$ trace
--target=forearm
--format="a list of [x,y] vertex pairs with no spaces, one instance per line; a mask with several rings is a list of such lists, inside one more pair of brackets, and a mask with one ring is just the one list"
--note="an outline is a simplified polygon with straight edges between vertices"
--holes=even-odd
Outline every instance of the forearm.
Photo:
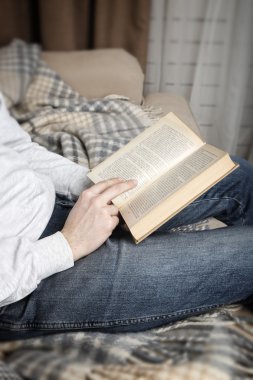
[[64,236],[59,231],[57,233],[46,238],[33,242],[25,238],[17,237],[13,237],[0,240],[0,258],[1,262],[0,273],[0,307],[17,301],[25,297],[36,289],[37,285],[44,279],[55,273],[65,270],[73,266],[73,257],[72,252]]

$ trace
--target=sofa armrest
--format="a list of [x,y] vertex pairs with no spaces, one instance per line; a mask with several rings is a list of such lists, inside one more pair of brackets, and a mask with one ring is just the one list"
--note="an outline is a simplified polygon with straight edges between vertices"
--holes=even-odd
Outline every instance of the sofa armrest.
[[182,121],[196,133],[201,137],[201,134],[198,126],[195,120],[189,105],[185,98],[179,95],[168,93],[154,93],[146,96],[144,100],[144,104],[153,106],[161,108],[161,116],[163,116],[170,112],[174,112]]
[[128,97],[133,103],[140,104],[142,100],[144,75],[140,66],[136,58],[122,49],[99,49],[95,50],[58,52],[44,51],[41,56],[44,61],[61,76],[63,80],[82,95],[89,99],[102,97],[113,94],[122,95]]

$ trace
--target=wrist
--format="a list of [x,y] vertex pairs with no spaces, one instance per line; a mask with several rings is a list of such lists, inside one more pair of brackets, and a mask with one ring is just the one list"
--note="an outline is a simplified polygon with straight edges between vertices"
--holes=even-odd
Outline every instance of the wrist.
[[80,253],[80,249],[78,249],[78,247],[75,243],[73,238],[71,238],[71,236],[67,230],[63,228],[61,231],[61,232],[68,244],[72,253],[73,259],[75,261],[79,260],[82,256]]

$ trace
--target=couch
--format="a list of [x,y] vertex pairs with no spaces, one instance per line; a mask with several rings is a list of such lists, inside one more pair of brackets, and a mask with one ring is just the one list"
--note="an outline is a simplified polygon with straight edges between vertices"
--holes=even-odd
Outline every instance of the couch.
[[173,94],[161,93],[156,93],[143,96],[144,75],[140,66],[136,58],[122,49],[98,49],[96,50],[66,52],[54,52],[44,51],[41,55],[42,59],[46,61],[48,65],[60,75],[65,82],[82,95],[89,99],[98,98],[113,94],[122,95],[128,98],[133,103],[140,105],[155,107],[160,111],[160,116],[172,111],[179,115],[182,120],[197,133],[200,134],[199,130],[186,100],[181,96]]
[[[253,318],[249,311],[236,306],[230,306],[215,310],[202,316],[189,318],[185,321],[140,333],[118,334],[108,334],[96,332],[72,332],[47,336],[20,341],[0,343],[0,378],[20,380],[25,379],[52,379],[61,380],[65,379],[78,380],[135,380],[140,379],[151,380],[198,380],[216,380],[248,379],[252,378],[253,346],[253,336],[252,332]],[[75,52],[42,52],[41,57],[68,84],[79,93],[89,99],[100,98],[108,95],[117,94],[128,98],[134,103],[156,112],[160,117],[170,111],[174,112],[197,133],[200,133],[186,100],[182,97],[170,94],[150,94],[143,97],[143,88],[144,76],[136,59],[121,49],[104,49],[100,50]]]

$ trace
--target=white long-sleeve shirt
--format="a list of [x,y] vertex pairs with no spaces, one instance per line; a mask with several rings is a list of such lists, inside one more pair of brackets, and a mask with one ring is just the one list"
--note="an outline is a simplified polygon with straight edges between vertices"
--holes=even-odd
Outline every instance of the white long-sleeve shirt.
[[38,240],[50,219],[54,206],[56,192],[66,195],[73,194],[78,196],[89,182],[86,176],[88,169],[72,162],[32,142],[29,136],[8,113],[2,94],[0,92],[0,307],[17,301],[29,294],[37,287],[41,280],[53,274],[69,268],[74,265],[71,248],[65,238],[60,232],[45,238]]

